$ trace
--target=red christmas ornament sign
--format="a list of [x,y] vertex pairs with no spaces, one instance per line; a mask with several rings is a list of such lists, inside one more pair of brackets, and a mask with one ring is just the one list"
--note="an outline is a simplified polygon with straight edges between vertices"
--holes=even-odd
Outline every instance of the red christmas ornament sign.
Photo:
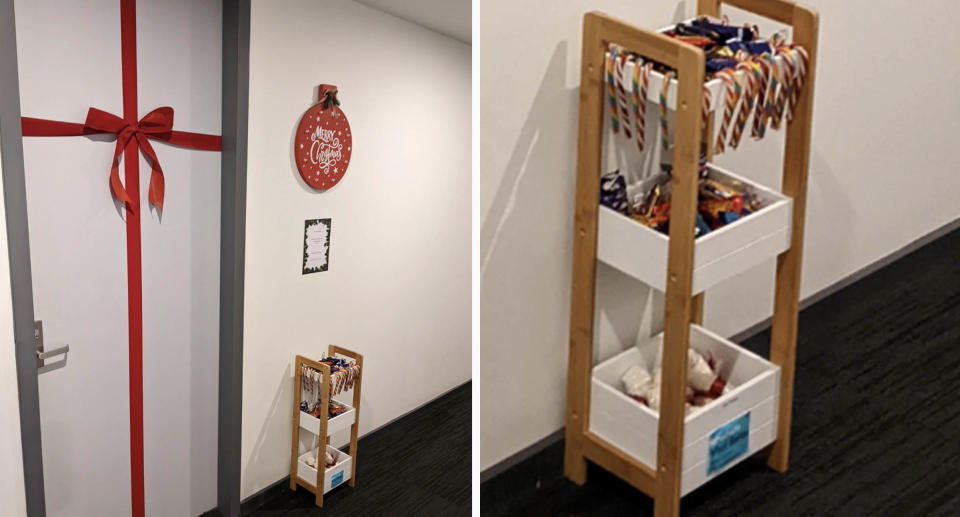
[[352,148],[352,136],[349,124],[339,105],[336,85],[319,85],[319,102],[307,110],[300,120],[294,143],[295,160],[300,174],[306,183],[313,188],[323,190],[331,188],[341,180],[349,164]]

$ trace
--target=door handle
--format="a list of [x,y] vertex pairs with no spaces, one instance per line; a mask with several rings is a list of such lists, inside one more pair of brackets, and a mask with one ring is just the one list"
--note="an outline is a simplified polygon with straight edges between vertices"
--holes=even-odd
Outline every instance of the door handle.
[[38,360],[42,361],[49,358],[54,357],[61,354],[66,354],[69,350],[69,345],[65,345],[49,351],[42,352],[38,350],[37,355]]
[[45,360],[62,354],[66,354],[69,350],[69,345],[65,345],[48,351],[44,349],[43,329],[42,322],[41,320],[35,321],[35,335],[36,351],[38,363],[38,369],[42,369],[46,365]]

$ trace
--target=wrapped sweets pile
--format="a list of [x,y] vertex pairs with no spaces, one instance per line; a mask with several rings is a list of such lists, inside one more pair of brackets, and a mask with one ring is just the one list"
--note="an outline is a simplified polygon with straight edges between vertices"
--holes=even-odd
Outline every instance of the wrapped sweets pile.
[[[706,358],[698,352],[691,348],[688,352],[688,364],[685,408],[687,415],[733,389],[719,374],[719,367],[715,360]],[[655,411],[659,411],[662,372],[658,366],[652,373],[641,365],[634,365],[625,372],[621,379],[626,394],[638,402],[647,406]]]
[[[724,108],[722,121],[717,132],[715,147],[718,152],[723,152],[727,144],[734,148],[738,147],[749,117],[753,115],[751,137],[762,140],[768,126],[778,130],[782,121],[792,119],[807,72],[809,57],[803,46],[788,43],[779,32],[768,39],[761,39],[757,27],[732,26],[702,17],[687,23],[679,23],[665,34],[703,49],[705,56],[705,80],[721,79],[724,83]],[[664,75],[660,96],[661,143],[664,150],[669,149],[667,110],[667,92],[676,71],[630,52],[615,44],[610,44],[606,65],[606,79],[614,134],[621,132],[630,140],[635,133],[638,149],[643,152],[645,141],[645,111],[650,71],[656,70]],[[704,84],[703,115],[702,126],[706,127],[709,112],[713,104],[710,89]],[[627,74],[628,65],[633,65],[632,77]],[[631,129],[631,116],[635,123]]]
[[[309,414],[317,418],[321,417],[321,402],[317,401],[312,405],[305,401],[301,401],[300,406],[300,410]],[[331,399],[328,406],[328,417],[333,418],[344,413],[346,409],[344,405]]]
[[[733,222],[762,208],[762,202],[748,186],[739,182],[722,183],[707,176],[705,166],[701,165],[695,235],[700,237]],[[669,230],[670,192],[669,175],[664,176],[662,181],[657,182],[644,194],[635,196],[634,201],[629,203],[625,179],[617,170],[601,177],[601,204],[632,218],[646,226],[666,234]]]
[[[332,454],[327,450],[325,453],[325,468],[329,468],[336,465],[338,459],[336,455]],[[306,457],[305,461],[307,465],[314,469],[318,468],[317,465],[317,454],[312,453]]]

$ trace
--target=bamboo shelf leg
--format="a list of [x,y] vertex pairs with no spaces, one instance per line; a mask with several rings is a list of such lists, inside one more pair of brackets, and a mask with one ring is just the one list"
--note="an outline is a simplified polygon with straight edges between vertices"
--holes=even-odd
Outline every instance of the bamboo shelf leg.
[[698,199],[698,187],[702,89],[704,70],[704,57],[702,52],[693,48],[682,47],[678,53],[678,94],[674,143],[674,164],[671,182],[671,220],[669,237],[662,362],[662,379],[657,452],[658,461],[657,484],[654,510],[656,516],[678,516],[681,492],[683,437],[685,410],[684,398],[687,372],[687,352],[689,344],[689,325],[693,311],[692,288],[695,228]]
[[348,483],[350,487],[355,487],[358,456],[358,438],[360,409],[361,387],[363,372],[363,360],[362,356],[358,356],[356,360],[359,367],[360,372],[355,384],[353,403],[357,413],[355,421],[351,427],[350,452],[350,456],[352,457],[351,476]]
[[800,95],[795,116],[787,125],[782,186],[782,191],[793,199],[793,224],[790,248],[778,257],[776,269],[776,285],[771,335],[770,360],[781,368],[781,378],[777,439],[768,453],[768,465],[781,473],[788,468],[794,385],[797,328],[804,233],[812,117],[812,109],[815,78],[818,31],[818,16],[816,12],[796,5],[794,14],[793,41],[803,46],[809,54],[806,82]]
[[[701,146],[705,149],[706,161],[711,162],[714,155],[714,149],[712,139],[714,124],[714,116],[709,116],[706,125],[703,129],[701,137]],[[691,307],[691,315],[690,319],[691,323],[703,324],[705,297],[705,291],[694,296]]]
[[359,368],[360,373],[354,384],[353,403],[356,412],[356,416],[354,422],[351,427],[351,437],[349,450],[349,454],[352,458],[351,475],[348,484],[351,488],[355,486],[357,461],[359,423],[362,375],[363,377],[363,355],[346,349],[338,347],[334,345],[329,345],[328,351],[329,355],[341,354],[353,358]]
[[588,13],[584,20],[582,53],[575,212],[568,370],[564,473],[573,482],[582,485],[586,480],[586,465],[583,440],[588,428],[588,415],[593,343],[598,202],[600,174],[603,115],[603,86],[605,44],[601,36],[601,22],[593,13]]
[[330,367],[326,364],[320,364],[323,380],[321,390],[321,413],[318,437],[317,466],[317,473],[315,497],[315,504],[319,507],[323,506],[325,479],[325,461],[327,433],[328,425],[330,396],[332,383]]
[[289,481],[291,490],[296,491],[297,487],[299,440],[299,432],[300,428],[299,421],[299,409],[301,389],[301,377],[300,373],[303,367],[303,362],[302,357],[298,355],[295,362],[294,377],[293,408],[293,412],[291,448],[291,457]]
[[716,18],[720,18],[720,0],[698,0],[698,6],[697,11],[699,16],[711,16]]

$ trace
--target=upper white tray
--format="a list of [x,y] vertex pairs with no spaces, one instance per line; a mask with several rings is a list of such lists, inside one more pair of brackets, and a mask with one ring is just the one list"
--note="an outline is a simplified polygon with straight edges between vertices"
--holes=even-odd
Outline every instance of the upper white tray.
[[[339,402],[345,406],[345,411],[339,415],[328,419],[327,426],[327,435],[329,436],[341,431],[349,428],[356,420],[356,409],[346,403]],[[299,415],[299,424],[301,428],[315,435],[319,435],[320,423],[320,419],[300,410]]]
[[[749,186],[762,201],[764,208],[696,239],[694,251],[693,294],[697,294],[718,283],[781,253],[789,248],[792,228],[792,200],[782,194],[708,163],[709,174],[723,182],[741,182]],[[597,255],[598,259],[661,291],[665,291],[668,259],[668,236],[604,206],[599,206]],[[627,187],[629,199],[647,192],[654,182],[663,180],[661,175]]]

